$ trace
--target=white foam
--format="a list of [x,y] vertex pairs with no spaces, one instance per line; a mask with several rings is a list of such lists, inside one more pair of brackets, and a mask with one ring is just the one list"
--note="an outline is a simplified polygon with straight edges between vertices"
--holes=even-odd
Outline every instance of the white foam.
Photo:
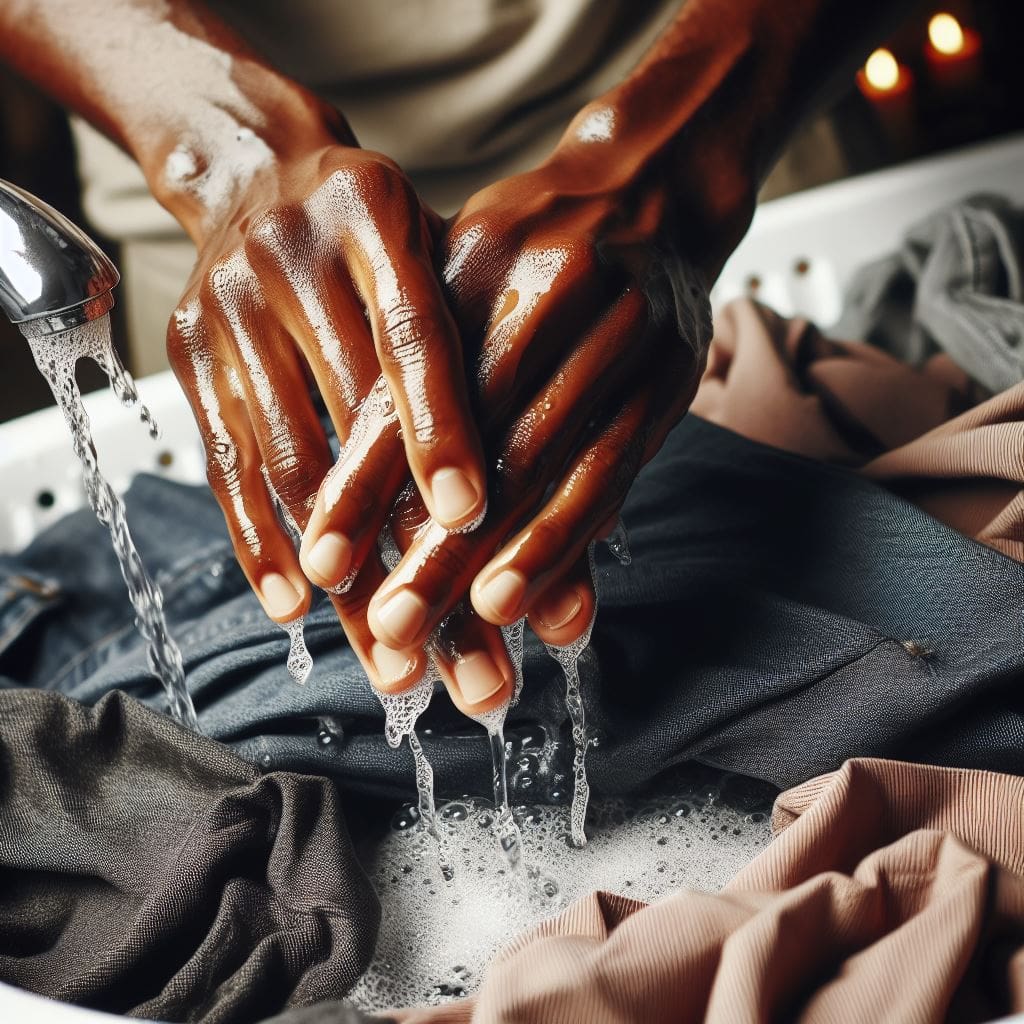
[[349,996],[360,1008],[372,1012],[388,1007],[441,1003],[476,989],[492,956],[513,936],[551,916],[585,894],[600,888],[649,902],[683,887],[713,892],[767,845],[770,802],[763,787],[745,790],[745,781],[734,795],[728,779],[720,793],[717,776],[701,770],[677,780],[657,796],[639,803],[619,800],[596,800],[590,812],[590,843],[582,849],[571,848],[571,814],[564,806],[519,806],[514,814],[522,830],[522,870],[514,872],[493,852],[494,809],[489,803],[463,798],[437,807],[437,826],[453,856],[454,878],[447,885],[438,870],[431,840],[416,828],[415,810],[404,806],[394,817],[391,831],[360,851],[382,903],[381,929],[372,963]]

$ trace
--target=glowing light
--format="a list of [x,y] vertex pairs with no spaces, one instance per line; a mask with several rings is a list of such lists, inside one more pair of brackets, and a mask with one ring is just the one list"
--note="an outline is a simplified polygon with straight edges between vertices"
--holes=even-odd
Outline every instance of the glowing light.
[[957,19],[949,13],[937,13],[930,19],[928,27],[928,34],[931,44],[938,52],[948,55],[953,55],[962,51],[964,47],[964,33]]
[[869,85],[880,91],[888,91],[894,88],[899,81],[900,74],[898,62],[889,49],[879,48],[870,55],[864,66],[864,73]]

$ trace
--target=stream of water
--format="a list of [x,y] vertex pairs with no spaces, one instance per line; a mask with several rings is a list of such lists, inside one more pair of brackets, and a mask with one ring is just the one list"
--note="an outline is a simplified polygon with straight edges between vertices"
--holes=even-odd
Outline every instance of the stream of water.
[[123,503],[100,470],[89,421],[75,375],[77,361],[90,357],[105,372],[117,397],[127,406],[136,406],[153,439],[159,436],[158,429],[146,406],[140,404],[134,382],[123,367],[113,347],[108,314],[79,327],[53,333],[42,333],[30,323],[21,326],[38,368],[47,381],[70,429],[74,450],[81,464],[87,498],[99,521],[107,526],[135,614],[137,625],[146,642],[148,666],[163,685],[170,715],[183,725],[198,732],[199,727],[194,705],[187,690],[181,652],[168,631],[160,588],[147,573],[132,538]]

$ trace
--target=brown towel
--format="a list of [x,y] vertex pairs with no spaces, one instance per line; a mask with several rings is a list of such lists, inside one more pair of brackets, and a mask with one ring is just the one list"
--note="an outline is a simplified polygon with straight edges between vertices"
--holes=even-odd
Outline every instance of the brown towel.
[[691,411],[757,441],[823,461],[850,466],[890,487],[948,525],[1020,561],[1024,559],[1024,383],[988,399],[945,354],[934,355],[918,369],[870,345],[829,340],[805,320],[788,320],[748,300],[737,300],[719,312],[706,370]]
[[770,1020],[861,1022],[981,1021],[1024,1008],[1024,778],[861,758],[779,796],[772,823],[779,836],[719,894],[680,892],[651,905],[597,892],[514,943],[491,968],[476,998],[444,1007],[401,1011],[396,1018],[406,1022],[536,1022],[542,1024],[711,1021],[726,1024]]

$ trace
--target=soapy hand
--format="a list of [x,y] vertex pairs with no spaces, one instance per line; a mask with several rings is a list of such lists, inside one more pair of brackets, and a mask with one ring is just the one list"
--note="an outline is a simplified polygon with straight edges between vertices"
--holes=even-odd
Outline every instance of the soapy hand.
[[[333,460],[310,395],[307,374],[312,373],[342,443],[347,439],[370,395],[376,409],[393,424],[400,448],[376,490],[350,491],[347,495],[370,521],[379,502],[390,503],[410,470],[427,508],[440,524],[457,529],[470,525],[483,514],[486,488],[482,453],[465,386],[461,345],[433,266],[433,237],[440,228],[439,218],[421,204],[403,173],[387,158],[327,138],[296,153],[249,162],[247,181],[216,206],[209,198],[209,175],[190,153],[172,153],[167,167],[178,176],[179,215],[198,242],[199,260],[168,332],[170,361],[192,404],[206,449],[209,481],[222,507],[239,561],[268,614],[277,621],[291,620],[308,609],[311,590],[289,538],[278,521],[262,477],[261,467],[301,528],[306,525],[315,495]],[[334,534],[324,538],[305,558],[320,576],[356,564],[349,539]],[[341,601],[344,620],[364,590],[384,577],[375,557],[356,590]],[[368,631],[353,624],[349,631],[365,662],[370,656]]]
[[[497,629],[525,615],[543,640],[566,645],[585,631],[595,604],[586,563],[586,546],[613,521],[635,476],[688,407],[701,373],[710,331],[704,275],[717,271],[713,252],[702,267],[662,243],[669,218],[667,190],[650,182],[610,184],[595,173],[584,179],[579,161],[565,147],[540,169],[496,184],[473,197],[453,222],[444,245],[444,276],[468,363],[475,365],[481,428],[490,460],[488,514],[470,536],[450,531],[431,521],[416,492],[406,491],[390,522],[403,559],[369,602],[366,615],[378,647],[411,656],[455,607],[458,611],[435,638],[434,655],[456,706],[477,714],[507,699],[515,677]],[[386,466],[389,454],[377,431],[368,442],[354,445],[352,459],[341,458],[320,491],[303,542],[304,554],[331,531],[346,537],[359,530],[360,509],[344,495],[373,461]],[[403,689],[416,678],[411,674],[377,681],[387,689]],[[472,606],[461,600],[470,589]]]

